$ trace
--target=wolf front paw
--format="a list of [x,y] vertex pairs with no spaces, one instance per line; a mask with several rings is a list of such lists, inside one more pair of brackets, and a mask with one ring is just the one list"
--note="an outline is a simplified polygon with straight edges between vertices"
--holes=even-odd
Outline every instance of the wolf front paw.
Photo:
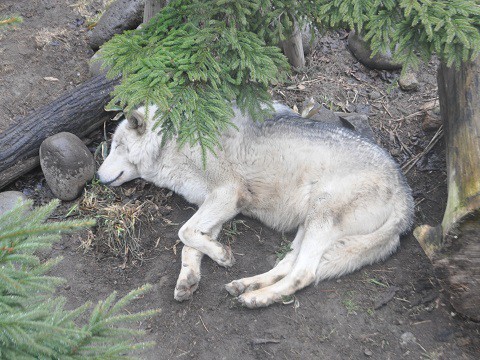
[[191,299],[194,293],[197,289],[200,281],[200,277],[192,272],[191,272],[185,277],[179,277],[174,292],[174,299],[180,302]]
[[223,250],[223,252],[222,257],[215,259],[214,259],[217,264],[224,267],[232,267],[235,263],[235,259],[232,252],[231,248],[227,246],[225,246]]

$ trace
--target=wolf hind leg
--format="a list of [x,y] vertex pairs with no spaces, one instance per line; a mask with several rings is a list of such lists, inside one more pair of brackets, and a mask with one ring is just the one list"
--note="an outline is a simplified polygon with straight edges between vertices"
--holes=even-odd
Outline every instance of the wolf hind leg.
[[287,275],[290,271],[297,257],[305,231],[303,226],[300,226],[294,239],[291,244],[291,250],[287,253],[283,259],[278,262],[271,270],[265,273],[254,276],[233,281],[225,285],[226,290],[233,296],[237,296],[245,292],[256,290],[270,285],[278,281]]
[[398,220],[393,213],[388,220],[379,228],[371,233],[367,234],[347,236],[334,243],[332,247],[327,250],[318,265],[316,272],[316,283],[329,278],[335,278],[354,271],[364,266],[383,260],[393,253],[398,247],[400,243],[400,232],[398,228]]
[[332,215],[329,211],[325,211],[313,217],[305,223],[305,233],[298,254],[291,270],[285,277],[269,286],[257,290],[244,293],[238,297],[240,303],[250,308],[254,308],[267,306],[275,302],[281,301],[283,296],[288,296],[293,294],[298,290],[303,288],[314,282],[316,278],[316,271],[321,258],[332,244],[341,237],[342,233],[338,226],[334,225]]

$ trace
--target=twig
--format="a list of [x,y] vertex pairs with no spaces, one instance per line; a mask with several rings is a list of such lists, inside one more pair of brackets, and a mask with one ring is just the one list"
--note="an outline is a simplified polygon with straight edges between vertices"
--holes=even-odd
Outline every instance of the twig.
[[418,325],[426,323],[430,323],[432,321],[430,320],[425,320],[417,322],[416,322],[411,325]]
[[415,166],[417,162],[431,150],[437,143],[442,136],[443,134],[443,125],[439,127],[439,128],[429,143],[425,148],[424,150],[408,161],[402,166],[402,170],[404,171],[404,174],[406,174]]
[[274,339],[257,338],[253,339],[251,341],[252,346],[253,345],[257,345],[271,343],[280,343],[280,341],[275,339]]
[[393,116],[383,102],[382,105],[385,110],[392,119],[393,119]]
[[209,331],[204,322],[201,316],[199,314],[199,317],[203,326],[208,333]]
[[414,113],[407,115],[397,119],[392,120],[394,121],[400,121],[416,116],[423,114],[424,111],[422,110],[420,111],[418,111]]

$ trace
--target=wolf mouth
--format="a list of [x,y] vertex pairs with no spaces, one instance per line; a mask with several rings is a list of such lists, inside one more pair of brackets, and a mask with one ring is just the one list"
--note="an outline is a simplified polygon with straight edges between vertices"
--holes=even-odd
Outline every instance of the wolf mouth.
[[109,185],[116,181],[118,179],[123,175],[124,171],[121,171],[119,175],[112,180],[107,182],[103,182],[104,185]]

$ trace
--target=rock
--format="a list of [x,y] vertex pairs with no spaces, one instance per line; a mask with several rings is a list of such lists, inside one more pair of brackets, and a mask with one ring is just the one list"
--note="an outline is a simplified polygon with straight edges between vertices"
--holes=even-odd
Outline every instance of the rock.
[[360,36],[353,31],[350,31],[348,38],[348,46],[353,55],[364,65],[372,69],[383,70],[396,70],[402,68],[402,64],[393,61],[390,54],[377,54],[372,57],[372,52],[369,47],[368,43]]
[[398,83],[401,89],[405,91],[417,91],[419,88],[419,82],[417,78],[415,73],[410,71],[405,72],[407,73],[401,75],[398,81]]
[[301,116],[310,119],[321,122],[326,122],[352,130],[374,142],[376,141],[372,130],[369,124],[368,116],[364,114],[350,113],[334,112],[325,108],[312,98],[304,101],[303,108]]
[[422,122],[422,129],[427,132],[430,131],[437,131],[442,124],[442,121],[440,115],[440,111],[439,107],[434,108],[434,109],[426,111]]
[[95,165],[93,157],[86,146],[76,135],[67,132],[63,132],[49,137],[43,141],[40,147],[40,161],[41,167],[48,185],[57,198],[68,201],[75,199],[81,192],[87,181],[93,178],[95,171]]
[[372,356],[373,354],[373,352],[367,348],[364,349],[364,354],[367,356]]
[[374,101],[374,100],[378,100],[378,99],[382,98],[383,95],[379,92],[374,90],[372,90],[369,95],[369,98]]
[[301,32],[302,38],[302,42],[304,54],[307,55],[311,53],[312,49],[314,49],[318,43],[319,39],[319,35],[318,30],[314,27],[313,34],[312,31],[312,25],[308,24],[305,24]]
[[402,347],[406,347],[409,345],[413,343],[416,343],[416,339],[412,332],[406,332],[402,334],[400,338],[400,344]]
[[108,69],[101,69],[103,62],[104,61],[100,60],[101,52],[102,50],[100,49],[93,55],[89,62],[89,67],[90,75],[93,77],[107,73]]
[[92,49],[96,50],[104,43],[112,38],[116,34],[122,33],[123,31],[135,28],[142,23],[143,17],[144,0],[118,0],[111,4],[104,13],[90,34],[88,42]]
[[10,210],[11,210],[17,205],[26,201],[27,197],[22,193],[17,191],[8,191],[4,192],[0,192],[0,214],[1,215]]

